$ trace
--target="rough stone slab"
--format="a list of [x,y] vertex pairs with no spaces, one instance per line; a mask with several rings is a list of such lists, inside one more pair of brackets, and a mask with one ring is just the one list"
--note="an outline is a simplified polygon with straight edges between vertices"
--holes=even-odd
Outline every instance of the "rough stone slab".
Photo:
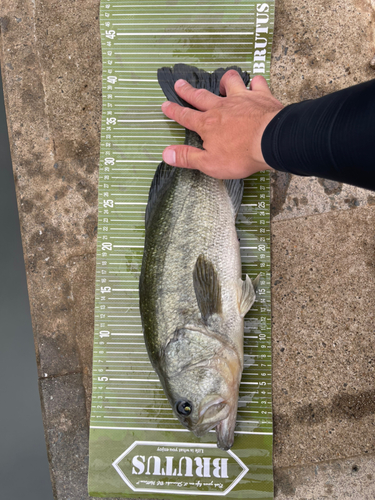
[[101,68],[98,19],[98,1],[73,3],[3,0],[1,7],[1,56],[8,124],[20,219],[38,366],[39,378],[81,371],[85,374],[85,383],[89,388],[92,344],[97,212],[97,185],[99,150],[100,84]]
[[296,467],[288,469],[276,469],[275,474],[275,498],[278,500],[322,500],[328,498],[334,500],[373,500],[375,497],[375,483],[374,479],[375,461],[375,455],[365,457],[357,457],[345,460],[331,462],[301,467]]
[[63,2],[59,0],[51,0],[45,1],[35,0],[35,36],[41,75],[44,81],[46,108],[51,134],[53,138],[54,154],[57,161],[69,158],[97,157],[99,153],[99,144],[101,117],[101,57],[99,19],[99,0],[81,0],[77,2]]
[[43,379],[39,382],[43,414],[44,425],[53,491],[55,500],[95,500],[96,497],[89,497],[87,486],[89,455],[89,425],[85,402],[85,392],[81,374],[72,374],[59,377]]
[[53,490],[55,498],[61,500],[83,499],[88,498],[87,487],[88,457],[88,425],[85,404],[85,395],[80,374],[73,374],[60,377],[40,380],[40,389],[44,419],[44,424]]
[[313,177],[304,177],[293,175],[283,172],[273,172],[271,178],[272,193],[271,194],[272,199],[271,212],[273,221],[277,221],[318,214],[338,210],[346,210],[371,205],[375,205],[375,192],[330,180]]
[[97,177],[96,159],[86,158],[81,160],[69,160],[57,162],[50,166],[48,181],[44,175],[30,181],[26,173],[24,181],[23,169],[20,165],[16,180],[21,196],[21,216],[24,229],[24,242],[26,270],[28,278],[30,302],[32,309],[34,332],[38,347],[40,376],[60,375],[64,373],[86,369],[91,365],[95,267],[95,254],[97,215],[96,211],[97,197],[96,183]]
[[[375,25],[375,2],[370,0],[335,0],[327,2],[326,0],[276,0],[275,31],[271,66],[271,86],[275,96],[285,105],[303,100],[316,98],[352,85],[375,78],[375,70],[369,65],[374,55]],[[317,178],[305,178],[276,172],[273,177],[272,213],[275,220],[281,220],[338,210],[375,204],[375,195],[370,191]]]
[[375,206],[277,222],[272,225],[273,383],[274,422],[275,426],[274,455],[276,467],[309,463],[375,453],[375,345],[374,341],[375,281]]
[[275,32],[271,68],[271,81],[274,95],[285,104],[318,97],[326,94],[375,77],[374,70],[369,65],[374,55],[374,38],[375,4],[369,0],[329,0],[276,0]]

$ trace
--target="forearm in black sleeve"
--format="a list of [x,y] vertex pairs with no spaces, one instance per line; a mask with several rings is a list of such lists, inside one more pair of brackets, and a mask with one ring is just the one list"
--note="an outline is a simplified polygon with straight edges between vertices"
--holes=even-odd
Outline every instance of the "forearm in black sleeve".
[[266,163],[274,169],[289,172],[297,175],[321,177],[370,189],[375,191],[375,79],[313,100],[305,101],[287,106],[276,115],[266,128],[262,138],[262,151]]

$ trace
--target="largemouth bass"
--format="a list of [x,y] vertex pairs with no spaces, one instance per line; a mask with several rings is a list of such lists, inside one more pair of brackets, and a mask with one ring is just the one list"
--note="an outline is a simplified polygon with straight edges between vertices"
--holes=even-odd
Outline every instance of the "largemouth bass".
[[[243,282],[241,275],[240,246],[235,227],[235,219],[241,203],[243,188],[243,180],[222,181],[212,178],[198,171],[172,167],[162,162],[158,167],[150,189],[145,219],[145,245],[139,286],[141,315],[146,346],[152,364],[159,377],[166,395],[177,418],[199,438],[212,429],[216,429],[218,447],[227,450],[233,445],[239,387],[243,368],[243,341],[244,317],[255,300],[255,286],[247,275]],[[197,88],[205,88],[218,95],[221,76],[228,70],[220,69],[211,74],[188,65],[177,65],[172,68],[163,68],[158,71],[159,82],[168,99],[186,105],[174,92],[174,83],[182,77]],[[195,133],[186,129],[186,144],[202,148],[202,139]],[[247,85],[249,76],[235,67]]]

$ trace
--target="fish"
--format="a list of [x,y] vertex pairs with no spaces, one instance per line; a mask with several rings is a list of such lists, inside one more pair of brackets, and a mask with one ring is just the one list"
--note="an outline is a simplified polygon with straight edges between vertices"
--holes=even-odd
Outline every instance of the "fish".
[[[219,180],[208,176],[198,170],[173,167],[162,161],[157,168],[150,189],[145,215],[145,242],[139,284],[139,302],[144,339],[149,358],[178,421],[199,438],[215,428],[218,447],[226,451],[233,446],[237,412],[239,388],[244,362],[243,345],[244,317],[255,301],[259,277],[252,281],[247,275],[242,281],[240,245],[235,226],[236,217],[241,204],[244,184],[242,180]],[[189,106],[174,92],[174,83],[181,77],[197,88],[205,88],[219,96],[220,77],[229,69],[237,70],[247,86],[250,76],[237,67],[220,68],[212,73],[185,64],[178,64],[171,68],[165,67],[158,70],[159,83],[168,100]],[[187,129],[185,143],[203,149],[202,140],[195,132]]]

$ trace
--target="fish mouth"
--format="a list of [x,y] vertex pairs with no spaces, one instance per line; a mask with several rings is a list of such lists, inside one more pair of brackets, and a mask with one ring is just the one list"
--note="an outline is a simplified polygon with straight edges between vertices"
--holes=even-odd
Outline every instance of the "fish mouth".
[[198,424],[206,415],[207,417],[209,413],[212,413],[214,409],[223,403],[225,403],[225,400],[219,395],[213,394],[215,395],[210,395],[205,397],[202,401],[199,408],[199,419]]
[[201,437],[209,431],[217,426],[219,422],[227,417],[229,413],[230,409],[226,401],[219,395],[216,394],[207,396],[202,401],[199,408],[199,417],[198,421],[192,430],[197,437]]
[[234,440],[234,436],[237,414],[237,406],[231,407],[222,397],[213,402],[204,409],[200,410],[201,415],[195,427],[191,429],[198,438],[200,438],[215,427],[217,438],[217,444],[218,448],[227,451],[233,446]]
[[234,440],[234,433],[236,422],[237,411],[230,413],[226,418],[219,422],[216,427],[217,441],[217,447],[223,450],[227,450],[231,448],[233,444]]
[[227,401],[219,395],[209,395],[201,402],[199,410],[199,419],[194,432],[198,437],[200,437],[210,430],[216,427],[217,445],[219,449],[227,450],[232,447],[234,440],[234,433],[237,416],[237,404],[233,404],[233,401]]

